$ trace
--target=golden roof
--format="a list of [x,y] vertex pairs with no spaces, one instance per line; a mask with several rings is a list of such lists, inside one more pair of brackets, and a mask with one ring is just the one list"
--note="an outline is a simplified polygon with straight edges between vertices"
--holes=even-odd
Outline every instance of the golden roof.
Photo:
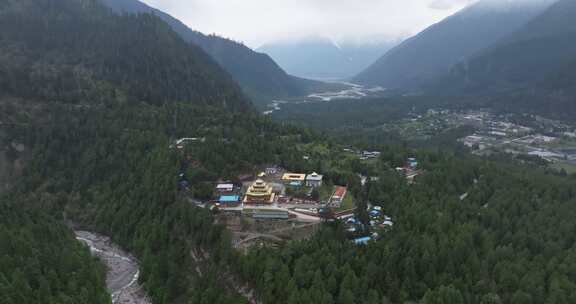
[[266,196],[271,195],[273,190],[272,187],[267,184],[262,180],[259,179],[253,184],[249,187],[247,192],[246,195],[249,196],[262,197]]
[[273,192],[273,188],[262,180],[258,179],[249,187],[243,200],[244,203],[274,203],[275,194]]
[[282,179],[288,181],[304,181],[306,176],[306,174],[292,173],[287,173],[283,175]]

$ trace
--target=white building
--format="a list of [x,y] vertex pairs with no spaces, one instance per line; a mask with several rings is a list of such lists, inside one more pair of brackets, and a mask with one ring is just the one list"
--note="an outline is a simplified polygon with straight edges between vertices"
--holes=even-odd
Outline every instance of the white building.
[[311,187],[318,187],[322,186],[323,176],[324,175],[320,175],[315,172],[306,176],[306,186]]
[[216,190],[219,192],[233,192],[234,190],[234,186],[235,185],[227,183],[229,184],[219,184],[216,186]]

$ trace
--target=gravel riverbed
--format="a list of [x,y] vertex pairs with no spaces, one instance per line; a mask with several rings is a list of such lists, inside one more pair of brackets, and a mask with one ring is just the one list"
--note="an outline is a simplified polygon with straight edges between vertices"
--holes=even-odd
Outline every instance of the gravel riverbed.
[[112,297],[113,304],[152,304],[151,300],[147,297],[143,289],[138,283],[139,269],[137,260],[131,255],[121,249],[110,241],[110,238],[92,232],[84,231],[75,231],[76,238],[90,247],[92,253],[103,261],[107,268],[107,277],[106,281],[108,290]]

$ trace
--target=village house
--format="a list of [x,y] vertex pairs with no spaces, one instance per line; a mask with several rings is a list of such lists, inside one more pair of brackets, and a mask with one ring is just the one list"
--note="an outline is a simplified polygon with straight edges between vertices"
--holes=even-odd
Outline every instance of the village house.
[[381,152],[375,151],[363,151],[361,156],[367,159],[371,159],[378,158],[381,154]]
[[323,175],[319,175],[318,173],[314,172],[313,173],[306,176],[306,186],[310,187],[314,187],[314,188],[323,186],[322,185],[323,179]]
[[413,170],[415,170],[418,166],[418,162],[416,158],[408,158],[407,165],[407,167]]
[[222,205],[228,205],[226,206],[233,205],[238,205],[236,204],[240,203],[240,196],[238,195],[221,195],[218,200],[218,203]]
[[234,191],[234,184],[228,183],[224,183],[222,184],[218,184],[216,187],[216,191],[221,194],[224,193],[230,193]]
[[337,186],[333,194],[330,199],[328,206],[335,208],[340,208],[345,197],[347,193],[347,187]]
[[268,175],[274,175],[278,173],[279,169],[276,167],[268,167],[265,169],[265,173]]

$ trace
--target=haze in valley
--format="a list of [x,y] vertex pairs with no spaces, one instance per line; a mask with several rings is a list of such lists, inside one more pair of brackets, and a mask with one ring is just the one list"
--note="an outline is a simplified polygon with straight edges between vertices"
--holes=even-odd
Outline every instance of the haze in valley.
[[258,48],[264,44],[280,40],[297,39],[312,36],[322,36],[338,41],[367,41],[409,36],[461,9],[473,0],[332,0],[192,0],[144,0],[147,4],[172,14],[192,28],[205,33],[213,33],[242,42],[253,48]]

